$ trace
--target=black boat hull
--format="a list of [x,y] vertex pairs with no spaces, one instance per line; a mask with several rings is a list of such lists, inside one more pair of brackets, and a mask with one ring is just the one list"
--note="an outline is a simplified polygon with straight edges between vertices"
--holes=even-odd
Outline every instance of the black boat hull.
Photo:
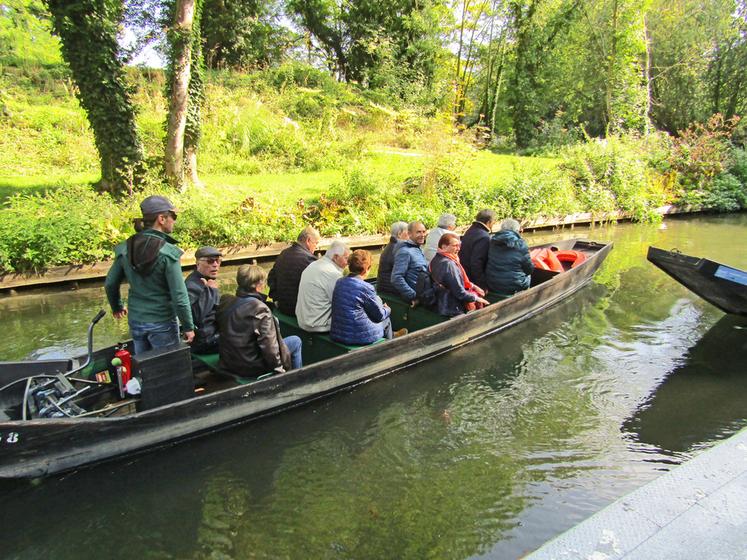
[[[603,245],[584,241],[568,240],[555,243],[561,250],[571,248],[584,249],[588,255],[586,262],[539,285],[503,301],[444,323],[432,326],[382,344],[378,344],[247,385],[233,387],[199,396],[173,404],[121,417],[97,418],[48,419],[0,422],[0,478],[23,478],[43,476],[134,453],[213,432],[221,428],[244,422],[312,401],[397,371],[508,328],[535,315],[570,296],[589,282],[612,248],[612,244]],[[0,372],[0,384],[8,381]]]
[[703,258],[693,257],[674,251],[667,251],[650,246],[647,255],[648,260],[678,282],[703,299],[727,313],[743,316],[747,316],[747,272]]

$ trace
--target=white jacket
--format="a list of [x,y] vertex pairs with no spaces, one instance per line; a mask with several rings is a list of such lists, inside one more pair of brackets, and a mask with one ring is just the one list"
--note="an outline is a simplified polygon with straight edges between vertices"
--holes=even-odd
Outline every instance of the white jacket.
[[299,326],[306,331],[315,332],[329,332],[331,324],[331,313],[332,297],[336,281],[343,277],[343,269],[325,255],[315,262],[309,265],[303,272],[300,280],[298,296],[295,312]]

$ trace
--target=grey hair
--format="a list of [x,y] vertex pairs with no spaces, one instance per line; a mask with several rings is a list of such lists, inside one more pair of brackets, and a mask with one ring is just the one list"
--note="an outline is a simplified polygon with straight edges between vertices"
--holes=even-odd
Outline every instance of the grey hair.
[[408,231],[411,236],[413,232],[417,226],[423,225],[424,224],[420,221],[413,221],[408,224]]
[[242,291],[254,291],[258,285],[266,281],[268,274],[266,270],[259,266],[254,264],[246,264],[239,267],[236,278],[238,286]]
[[487,209],[483,209],[478,212],[475,218],[475,221],[485,224],[496,221],[496,214],[493,210]]
[[306,240],[310,238],[318,242],[321,238],[321,236],[317,230],[311,226],[306,226],[299,234],[297,238],[298,243],[302,243],[306,241]]
[[439,218],[438,223],[438,227],[443,228],[448,228],[456,226],[456,216],[452,214],[442,214]]
[[513,232],[519,233],[521,228],[520,224],[517,220],[510,218],[502,220],[501,224],[500,229],[505,231],[506,230],[515,231]]
[[408,229],[408,224],[403,221],[399,221],[391,224],[391,236],[397,237],[403,232]]
[[340,240],[334,240],[324,255],[331,259],[335,256],[341,256],[345,254],[345,252],[349,251],[348,247]]

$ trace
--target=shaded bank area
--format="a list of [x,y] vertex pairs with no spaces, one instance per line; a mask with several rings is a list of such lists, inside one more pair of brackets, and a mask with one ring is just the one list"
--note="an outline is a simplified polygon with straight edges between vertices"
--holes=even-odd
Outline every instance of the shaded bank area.
[[[29,484],[1,484],[0,538],[7,558],[99,558],[103,554],[124,558],[267,558],[290,557],[359,558],[519,558],[618,499],[746,425],[747,414],[740,412],[743,378],[729,373],[733,350],[707,334],[723,315],[644,261],[648,245],[678,248],[747,268],[747,256],[742,249],[747,217],[737,215],[665,220],[664,227],[636,224],[597,228],[584,236],[615,241],[615,247],[592,285],[567,302],[499,336],[321,402],[212,436],[135,458]],[[93,315],[105,299],[99,287],[70,292],[0,299],[0,359],[83,346],[88,311]],[[97,345],[117,341],[119,326],[109,316],[102,321]],[[660,400],[696,410],[674,417],[653,413]],[[220,288],[230,293],[230,266]],[[698,391],[711,410],[703,414]],[[553,234],[579,236],[579,230]],[[530,243],[542,240],[532,233]]]

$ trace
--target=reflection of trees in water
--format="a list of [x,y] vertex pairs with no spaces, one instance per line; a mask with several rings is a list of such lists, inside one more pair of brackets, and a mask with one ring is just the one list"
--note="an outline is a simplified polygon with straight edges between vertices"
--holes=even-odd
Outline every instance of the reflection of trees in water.
[[201,502],[202,516],[197,531],[197,550],[193,558],[200,560],[217,560],[242,559],[248,556],[235,555],[234,544],[238,534],[242,530],[243,520],[248,509],[251,497],[248,488],[238,479],[227,472],[218,472],[207,479],[204,486],[201,490],[202,497]]
[[745,405],[747,396],[747,319],[728,316],[722,317],[710,330],[687,351],[680,364],[671,371],[665,380],[642,406],[624,423],[623,428],[632,438],[641,443],[652,444],[664,453],[692,453],[703,445],[729,436],[744,427],[747,416]]
[[87,288],[76,291],[65,291],[50,293],[30,293],[14,297],[0,299],[0,313],[3,336],[0,340],[0,360],[19,360],[27,357],[42,358],[54,356],[73,356],[85,351],[88,323],[100,309],[106,309],[107,315],[96,327],[94,334],[94,342],[96,349],[128,338],[127,320],[115,321],[112,317],[102,288]]

